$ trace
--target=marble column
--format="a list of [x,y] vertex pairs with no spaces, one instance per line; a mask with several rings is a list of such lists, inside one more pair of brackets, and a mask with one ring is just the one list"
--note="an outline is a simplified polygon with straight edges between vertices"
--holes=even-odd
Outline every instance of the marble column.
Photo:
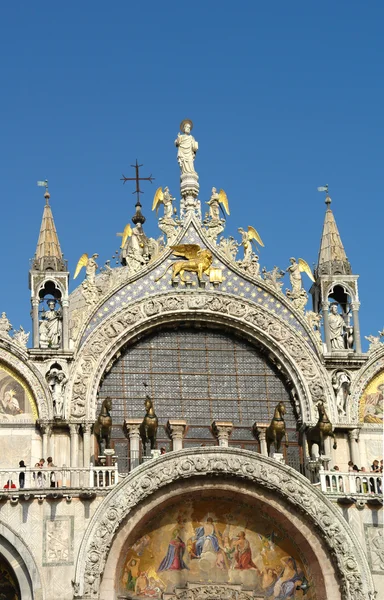
[[38,312],[39,306],[39,299],[33,298],[32,301],[32,309],[33,331],[33,347],[35,348],[39,348],[39,316]]
[[213,421],[211,426],[212,432],[218,441],[218,445],[222,447],[228,447],[230,434],[232,433],[233,427],[233,423],[228,421]]
[[259,440],[260,446],[260,453],[264,456],[268,456],[267,446],[266,439],[266,433],[267,425],[255,422],[253,425],[252,429],[254,437]]
[[130,420],[124,420],[123,431],[125,435],[129,441],[130,455],[130,465],[129,470],[131,471],[140,464],[140,436],[139,429],[142,419],[130,419]]
[[42,456],[46,461],[48,456],[50,456],[51,451],[51,447],[50,440],[52,432],[52,426],[48,424],[45,424],[40,426],[42,434]]
[[358,444],[360,430],[356,428],[348,431],[348,437],[350,449],[350,453],[351,459],[356,466],[360,466],[361,462],[360,457],[360,452]]
[[186,428],[186,421],[178,419],[176,420],[168,420],[166,428],[167,433],[169,437],[172,441],[172,451],[182,450],[183,446],[183,439],[185,434]]
[[323,317],[324,331],[326,346],[327,348],[327,352],[331,352],[331,340],[330,336],[329,319],[329,301],[327,300],[323,302],[322,303],[322,311]]
[[78,438],[79,428],[80,428],[79,424],[69,424],[70,436],[70,467],[78,467]]
[[64,350],[68,350],[69,348],[69,332],[68,313],[69,305],[68,300],[63,300],[62,303],[62,346]]
[[359,314],[360,302],[356,301],[352,301],[351,304],[353,319],[353,331],[354,339],[355,351],[360,354],[362,353],[361,340],[360,328],[359,323]]
[[83,437],[83,466],[87,468],[90,466],[91,460],[91,423],[82,423]]

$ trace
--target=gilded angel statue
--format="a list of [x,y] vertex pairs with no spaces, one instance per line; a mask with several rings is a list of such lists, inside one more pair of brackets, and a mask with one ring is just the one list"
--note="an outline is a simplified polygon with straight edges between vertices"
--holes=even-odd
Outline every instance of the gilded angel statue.
[[164,192],[160,186],[156,191],[153,202],[152,210],[156,210],[157,215],[160,204],[163,204],[164,208],[164,219],[172,219],[173,213],[176,213],[176,209],[173,208],[172,204],[175,199],[171,195],[168,187],[164,187]]
[[252,242],[257,242],[260,246],[264,247],[264,243],[262,241],[260,236],[256,230],[252,226],[248,226],[247,232],[240,228],[238,230],[242,236],[242,240],[241,244],[244,248],[244,257],[242,262],[244,266],[245,265],[251,262],[252,258]]
[[91,285],[95,285],[95,280],[96,272],[98,265],[95,259],[99,256],[96,252],[90,258],[86,252],[80,258],[77,264],[74,276],[75,280],[83,267],[85,267],[86,273],[86,279]]
[[205,204],[209,204],[209,215],[212,221],[220,221],[220,208],[222,211],[225,218],[224,209],[226,214],[230,215],[229,207],[228,198],[224,190],[222,188],[217,194],[217,189],[213,186],[210,200]]
[[312,282],[316,281],[313,276],[311,268],[305,260],[300,257],[297,262],[295,258],[290,258],[290,266],[286,270],[289,274],[292,289],[287,291],[287,297],[290,290],[289,296],[293,297],[297,297],[301,292],[302,288],[302,278],[301,274],[302,272],[306,273]]

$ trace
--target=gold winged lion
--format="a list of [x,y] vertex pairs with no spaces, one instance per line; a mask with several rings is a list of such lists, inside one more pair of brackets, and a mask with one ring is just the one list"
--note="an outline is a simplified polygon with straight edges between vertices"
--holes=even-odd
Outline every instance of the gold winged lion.
[[180,281],[186,282],[183,276],[185,271],[196,273],[199,281],[202,281],[204,272],[208,275],[213,260],[211,251],[205,249],[201,249],[199,245],[195,244],[183,244],[175,246],[171,246],[173,256],[181,256],[188,260],[182,260],[171,263],[159,277],[154,281],[159,281],[168,271],[172,266],[172,283],[179,274],[180,277]]

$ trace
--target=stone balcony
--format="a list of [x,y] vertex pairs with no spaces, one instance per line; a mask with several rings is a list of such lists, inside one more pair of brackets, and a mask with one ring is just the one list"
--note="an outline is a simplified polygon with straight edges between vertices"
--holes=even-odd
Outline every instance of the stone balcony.
[[337,471],[331,471],[321,470],[319,473],[320,481],[319,486],[323,493],[331,499],[336,500],[340,503],[350,504],[354,502],[358,504],[360,502],[369,502],[373,504],[383,504],[383,489],[382,482],[383,478],[382,474],[366,472],[350,472],[344,473]]

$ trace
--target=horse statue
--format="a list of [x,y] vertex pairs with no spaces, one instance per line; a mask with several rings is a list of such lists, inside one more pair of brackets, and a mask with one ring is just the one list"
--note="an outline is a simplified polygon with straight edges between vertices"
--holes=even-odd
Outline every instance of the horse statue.
[[313,444],[317,444],[319,448],[319,455],[325,455],[324,440],[330,435],[334,441],[333,448],[337,449],[337,442],[333,431],[333,427],[327,415],[323,402],[319,402],[317,406],[319,415],[319,419],[315,426],[310,427],[307,431],[306,435],[308,447],[309,456],[312,457],[312,450]]
[[150,443],[150,448],[152,451],[155,447],[158,425],[158,419],[154,411],[153,403],[150,397],[147,394],[145,401],[146,414],[139,428],[139,431],[143,447],[143,452],[144,456],[148,456],[147,447],[148,443]]
[[97,438],[99,446],[100,455],[102,455],[106,449],[110,449],[110,445],[112,425],[112,418],[110,412],[112,409],[112,399],[108,396],[103,402],[97,420],[94,425],[94,434]]
[[281,442],[284,436],[285,438],[285,445],[288,446],[288,439],[285,425],[284,416],[286,412],[286,408],[284,403],[281,400],[276,406],[274,411],[274,415],[272,419],[270,424],[266,430],[266,438],[268,457],[270,453],[271,444],[273,444],[276,453],[280,452]]

